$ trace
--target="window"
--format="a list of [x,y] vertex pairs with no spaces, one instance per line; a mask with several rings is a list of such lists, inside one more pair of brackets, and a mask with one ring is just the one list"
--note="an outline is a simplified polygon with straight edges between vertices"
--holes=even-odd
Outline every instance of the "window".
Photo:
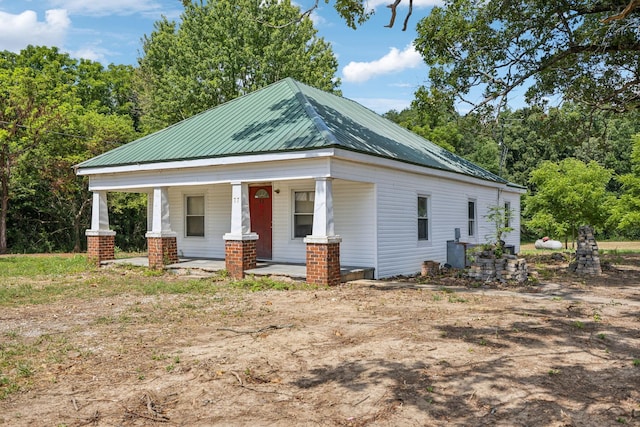
[[418,196],[417,201],[417,214],[418,236],[418,240],[429,240],[429,227],[428,204],[428,197],[422,196]]
[[204,219],[205,209],[204,196],[186,196],[186,236],[203,237],[205,236],[204,229]]
[[294,191],[294,238],[298,238],[305,237],[312,234],[313,228],[313,218],[315,194],[314,191]]
[[510,225],[511,214],[511,210],[510,201],[509,203],[508,201],[504,203],[504,227],[509,229]]
[[474,200],[469,200],[468,203],[468,236],[475,236],[476,226],[476,201]]

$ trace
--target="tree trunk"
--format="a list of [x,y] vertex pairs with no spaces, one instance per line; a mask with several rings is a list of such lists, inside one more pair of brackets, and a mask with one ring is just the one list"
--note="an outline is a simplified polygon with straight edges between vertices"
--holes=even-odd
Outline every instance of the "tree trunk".
[[73,252],[78,254],[81,250],[81,221],[83,213],[86,207],[91,203],[92,199],[88,198],[83,202],[74,217],[74,247]]

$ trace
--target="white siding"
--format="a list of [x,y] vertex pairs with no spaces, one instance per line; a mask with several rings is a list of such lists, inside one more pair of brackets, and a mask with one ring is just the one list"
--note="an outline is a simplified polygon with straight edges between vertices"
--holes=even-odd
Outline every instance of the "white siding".
[[[494,227],[486,218],[489,207],[510,202],[513,213],[511,222],[514,230],[504,239],[519,250],[520,196],[517,190],[453,173],[444,173],[446,179],[435,170],[428,170],[429,175],[420,173],[420,168],[407,166],[408,172],[390,166],[404,166],[387,160],[376,165],[364,163],[363,159],[374,160],[361,154],[356,160],[322,158],[212,166],[152,172],[146,171],[91,176],[90,190],[143,191],[159,186],[169,186],[171,226],[178,236],[179,256],[224,258],[224,234],[230,231],[231,181],[237,180],[251,184],[271,184],[273,188],[273,220],[272,259],[277,262],[305,263],[306,246],[301,238],[293,239],[293,191],[314,191],[316,177],[333,176],[335,230],[341,237],[341,264],[376,268],[377,278],[420,272],[423,260],[446,262],[446,241],[454,239],[454,228],[460,228],[462,241],[481,243],[494,238]],[[185,237],[184,222],[184,195],[205,195],[205,238]],[[430,207],[429,241],[419,241],[417,237],[417,196],[428,196]],[[471,239],[467,234],[467,201],[473,198],[477,204],[477,234]]]
[[335,180],[333,185],[335,232],[342,237],[340,252],[341,264],[350,266],[375,267],[376,255],[376,231],[375,186],[370,184],[339,180]]
[[[220,185],[195,186],[187,187],[173,187],[169,189],[171,224],[172,230],[177,233],[178,256],[191,257],[225,258],[225,246],[222,236],[230,230],[230,217],[231,185]],[[185,237],[185,199],[186,195],[203,195],[205,199],[205,237]]]
[[[460,228],[462,241],[482,243],[492,236],[494,226],[487,221],[488,207],[498,204],[498,189],[489,185],[485,185],[480,181],[476,184],[403,172],[395,170],[335,160],[332,164],[332,176],[354,179],[369,180],[375,183],[377,206],[377,250],[376,277],[380,278],[403,274],[412,274],[420,271],[422,262],[426,260],[446,262],[446,241],[454,239],[454,228]],[[429,197],[430,207],[430,241],[417,241],[417,198],[421,194]],[[467,234],[468,216],[467,203],[470,198],[477,202],[477,235],[471,240]],[[502,192],[503,197],[509,197],[513,208],[519,207],[519,194]],[[514,212],[513,224],[519,226],[518,218],[519,212]],[[517,233],[513,232],[507,242],[511,243]]]
[[302,238],[293,239],[293,208],[292,199],[294,190],[301,191],[313,191],[315,188],[315,180],[303,180],[301,181],[287,181],[275,183],[273,188],[279,190],[279,193],[274,190],[273,204],[272,240],[273,256],[273,260],[288,262],[302,263],[306,262],[306,246]]
[[[341,255],[341,262],[344,265],[370,267],[375,267],[375,222],[374,185],[337,180],[333,182],[335,232],[343,238],[340,249]],[[305,263],[306,259],[306,246],[302,238],[293,238],[293,191],[315,191],[315,180],[274,182],[274,190],[278,189],[279,193],[274,191],[273,204],[273,261]]]
[[506,192],[502,192],[502,201],[501,206],[504,206],[504,202],[509,202],[511,206],[511,213],[510,226],[513,230],[504,237],[506,244],[515,246],[516,253],[520,251],[520,237],[521,215],[520,196],[517,194]]

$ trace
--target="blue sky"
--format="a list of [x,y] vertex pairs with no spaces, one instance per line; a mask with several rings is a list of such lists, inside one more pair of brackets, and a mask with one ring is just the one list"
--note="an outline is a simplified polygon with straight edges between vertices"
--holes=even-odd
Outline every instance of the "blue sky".
[[[0,0],[0,49],[18,52],[29,44],[55,46],[73,56],[99,61],[106,65],[110,63],[136,65],[141,51],[141,38],[152,31],[154,22],[162,15],[178,20],[183,8],[180,0]],[[354,100],[380,113],[393,109],[399,110],[408,107],[417,88],[426,83],[428,69],[411,45],[415,37],[415,26],[419,19],[427,14],[432,6],[441,2],[437,0],[414,0],[414,9],[407,31],[402,33],[401,28],[407,9],[408,0],[401,2],[394,29],[383,27],[389,22],[390,12],[386,6],[392,0],[369,0],[369,6],[377,12],[367,23],[355,30],[349,29],[332,8],[333,1],[327,4],[320,0],[319,9],[314,12],[313,19],[320,35],[330,42],[339,62],[338,76],[342,81],[341,88],[344,96]],[[297,0],[296,4],[305,10],[313,5],[315,0]]]

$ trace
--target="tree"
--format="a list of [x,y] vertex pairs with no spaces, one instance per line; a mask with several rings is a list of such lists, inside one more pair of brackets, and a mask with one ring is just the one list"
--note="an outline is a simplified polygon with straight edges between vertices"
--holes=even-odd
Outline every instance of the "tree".
[[87,223],[90,199],[86,181],[77,179],[72,169],[73,165],[134,138],[132,92],[127,93],[131,80],[131,72],[127,73],[127,68],[110,67],[106,70],[98,63],[75,60],[53,48],[29,46],[18,54],[5,51],[0,53],[0,176],[0,252],[7,252],[10,243],[12,250],[24,252],[80,249],[81,226]]
[[622,193],[612,207],[610,216],[608,220],[608,224],[627,237],[636,239],[640,237],[640,134],[637,134],[633,139],[634,144],[632,154],[632,173],[621,175],[616,178],[622,187]]
[[606,187],[613,173],[592,161],[587,164],[576,159],[568,158],[557,163],[546,161],[531,173],[530,183],[533,187],[531,194],[525,198],[524,216],[530,218],[525,223],[527,227],[535,230],[542,234],[558,235],[565,237],[565,248],[570,237],[575,238],[577,229],[582,225],[590,225],[597,229],[604,226],[608,213],[608,207],[612,201],[612,196],[606,192]]
[[411,107],[400,112],[391,111],[384,114],[385,117],[438,145],[452,152],[456,152],[456,147],[460,145],[462,136],[460,133],[456,122],[459,116],[455,110],[453,103],[446,99],[440,98],[438,93],[430,92],[424,88],[420,88],[415,95],[416,97],[412,103]]
[[[579,0],[556,2],[544,0],[491,0],[479,2],[474,0],[446,0],[443,7],[434,7],[430,14],[419,22],[416,48],[431,67],[429,74],[432,85],[441,90],[451,92],[475,107],[496,101],[499,106],[504,106],[514,89],[529,86],[526,96],[528,102],[541,103],[545,97],[554,95],[598,109],[630,110],[640,106],[640,34],[637,30],[640,17],[637,9],[632,9],[621,19],[607,19],[624,10],[629,1],[603,1]],[[482,100],[475,102],[469,96],[475,87],[483,93]]]
[[77,64],[76,92],[81,104],[85,109],[108,115],[116,114],[122,116],[129,116],[133,122],[135,130],[139,130],[140,110],[137,101],[137,97],[133,87],[134,68],[129,65],[119,65],[109,64],[106,69],[101,63],[82,59]]
[[18,55],[5,51],[0,53],[0,136],[0,254],[7,252],[7,219],[9,207],[12,172],[24,156],[44,142],[49,133],[60,129],[65,120],[64,112],[70,110],[69,101],[72,91],[68,90],[73,80],[72,68],[74,62],[65,54],[58,53],[57,49],[37,48],[30,46]]
[[297,20],[301,12],[299,8],[291,5],[290,1],[267,0],[260,2],[249,0],[226,0],[199,2],[185,0],[180,25],[163,18],[157,22],[151,35],[144,40],[138,80],[143,108],[150,127],[156,129],[176,122],[286,77],[291,77],[324,90],[335,91],[339,83],[334,77],[337,67],[337,61],[328,43],[318,36],[308,16]]

